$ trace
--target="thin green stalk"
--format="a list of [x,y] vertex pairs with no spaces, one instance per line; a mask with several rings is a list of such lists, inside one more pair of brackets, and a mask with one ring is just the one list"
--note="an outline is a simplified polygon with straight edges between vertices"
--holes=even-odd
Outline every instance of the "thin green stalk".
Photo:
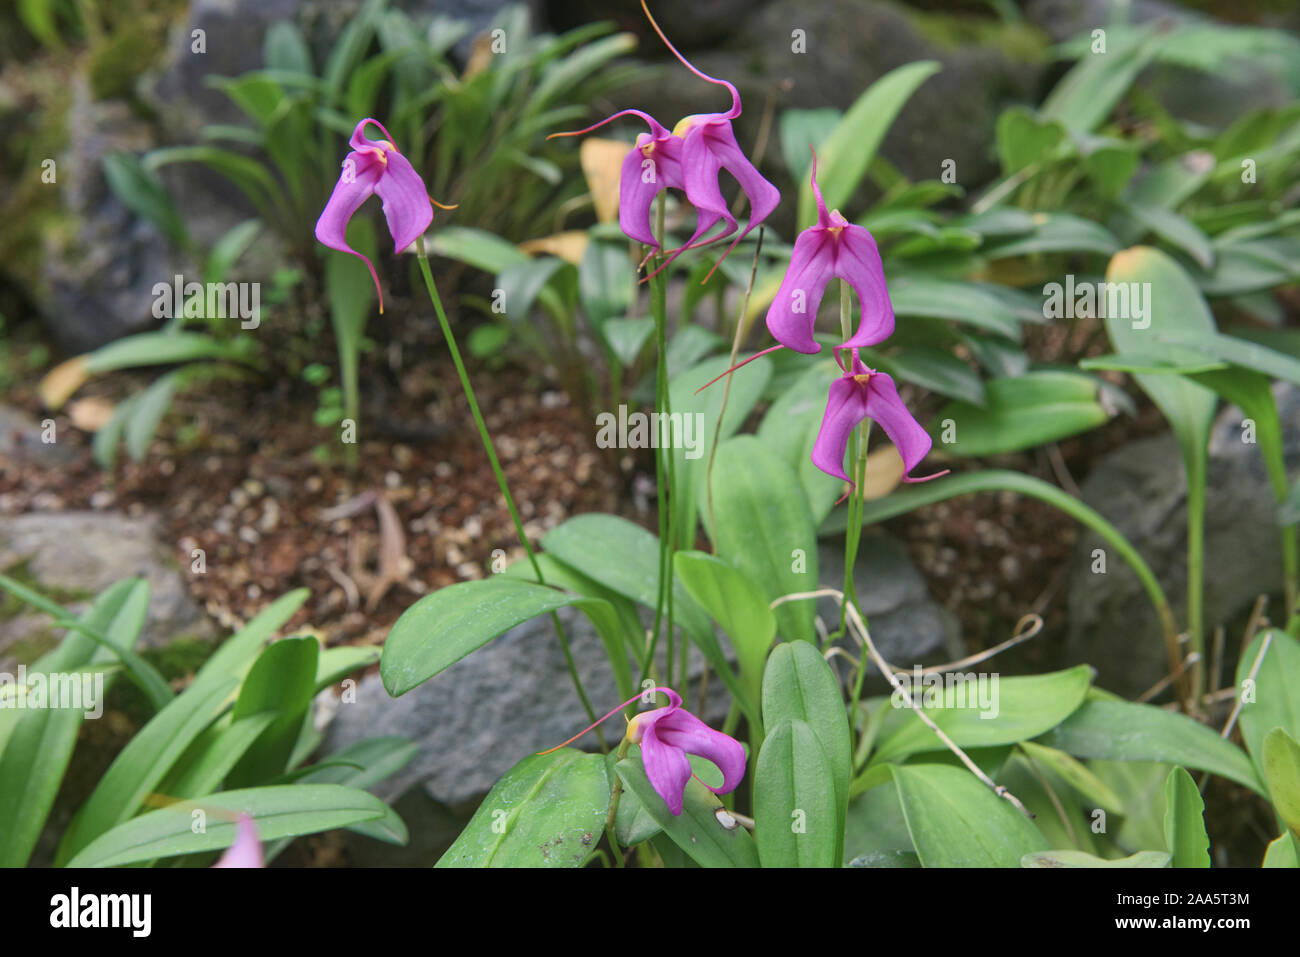
[[1197,656],[1190,670],[1190,697],[1186,699],[1194,711],[1199,711],[1205,683],[1204,649],[1203,590],[1204,568],[1204,530],[1208,457],[1200,455],[1188,457],[1187,485],[1188,489],[1188,576],[1187,615],[1189,638],[1189,653]]
[[[667,493],[673,477],[673,457],[665,442],[660,441],[656,462],[656,484],[660,540],[659,579],[651,641],[642,678],[643,682],[653,665],[661,628],[666,620],[667,634],[666,680],[671,682],[673,673],[674,647],[671,577],[672,547],[672,515]],[[650,280],[650,303],[656,329],[657,360],[655,409],[664,414],[669,413],[666,317],[666,289],[664,272],[660,272]],[[660,191],[657,204],[656,237],[660,254],[655,257],[654,268],[662,266],[666,191]]]
[[[621,777],[615,772],[611,792],[611,797],[605,824],[605,828],[613,856],[617,867],[622,868],[624,864],[623,854],[617,841],[616,832],[616,825],[617,813],[623,788]],[[625,735],[619,746],[616,756],[616,763],[626,758],[631,742]]]
[[[447,318],[429,267],[423,237],[417,238],[418,262],[432,303],[448,346],[470,409],[500,489],[513,521],[518,536],[525,550],[538,583],[546,584],[540,564],[525,532],[523,524],[500,463],[453,333]],[[595,712],[582,685],[565,630],[557,614],[552,613],[551,617],[576,691],[590,720],[596,722]],[[608,751],[608,746],[598,724],[595,729],[602,751]]]

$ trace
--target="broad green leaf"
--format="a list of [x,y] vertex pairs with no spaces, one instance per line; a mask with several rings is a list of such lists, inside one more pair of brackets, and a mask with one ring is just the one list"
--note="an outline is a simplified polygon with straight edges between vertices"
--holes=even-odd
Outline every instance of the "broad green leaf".
[[984,283],[952,280],[922,275],[911,275],[892,280],[889,291],[891,304],[896,316],[947,319],[976,326],[1017,341],[1022,337],[1021,322],[1041,323],[1045,322],[1041,299],[1009,288],[1004,289]]
[[1264,737],[1262,770],[1275,811],[1291,832],[1292,836],[1300,841],[1300,745],[1283,728],[1274,728]]
[[165,186],[155,173],[130,153],[118,151],[109,153],[102,158],[102,169],[105,180],[115,196],[130,210],[158,228],[170,241],[183,248],[188,248],[190,240],[182,218]]
[[[892,123],[914,91],[927,79],[942,68],[937,61],[916,61],[899,67],[874,82],[853,104],[833,131],[818,147],[818,181],[828,209],[844,206],[854,194]],[[809,182],[800,184],[797,220],[801,226],[810,226],[816,219],[816,205]]]
[[259,612],[239,631],[220,645],[198,671],[195,681],[230,675],[242,676],[251,665],[262,645],[294,616],[310,595],[310,589],[300,588],[287,593],[274,601]]
[[[728,356],[717,356],[695,365],[671,381],[669,386],[670,406],[674,417],[680,414],[685,439],[688,430],[692,443],[680,443],[672,451],[675,473],[670,496],[676,540],[681,548],[694,544],[697,518],[702,516],[707,527],[710,521],[707,490],[704,481],[716,432],[719,446],[737,431],[760,398],[771,377],[772,364],[766,357],[755,360],[730,378],[730,391],[727,395],[727,380],[718,381],[703,391],[697,391],[729,367]],[[721,418],[724,395],[727,400],[725,418]]]
[[1034,230],[1031,234],[1014,237],[981,250],[989,259],[998,259],[1040,253],[1052,253],[1090,252],[1110,256],[1120,249],[1119,241],[1106,229],[1093,221],[1067,213],[1053,213],[1039,213],[1034,215]]
[[348,645],[322,650],[319,657],[315,682],[315,689],[319,691],[380,661],[381,655],[381,648],[377,646],[352,646]]
[[119,339],[89,354],[86,359],[86,371],[96,374],[132,367],[190,362],[202,359],[242,359],[245,355],[242,346],[236,346],[234,341],[221,342],[202,333],[190,332],[146,332]]
[[1023,106],[1013,106],[1003,111],[996,121],[996,145],[1003,175],[1008,176],[1035,162],[1044,166],[1058,158],[1058,153],[1072,151],[1073,146],[1066,127],[1057,120],[1041,117]]
[[1140,851],[1128,857],[1113,860],[1100,858],[1082,851],[1067,849],[1028,853],[1021,859],[1021,866],[1027,868],[1165,868],[1170,866],[1171,855],[1164,851]]
[[759,867],[759,857],[755,843],[746,830],[728,815],[720,817],[717,812],[724,809],[719,799],[694,776],[688,781],[684,794],[682,814],[675,817],[647,779],[639,752],[617,763],[616,769],[626,788],[633,793],[667,836],[687,855],[702,867]]
[[945,349],[934,346],[910,345],[884,355],[875,349],[862,349],[862,359],[871,367],[879,369],[897,380],[911,383],[925,389],[965,403],[983,406],[986,401],[984,386],[978,372],[966,362]]
[[[1293,737],[1300,739],[1300,641],[1279,629],[1271,629],[1258,635],[1242,652],[1237,666],[1236,685],[1243,702],[1239,717],[1242,738],[1257,767],[1262,768],[1265,736],[1275,727],[1280,727]],[[1252,683],[1248,681],[1265,639],[1270,643]]]
[[530,257],[513,244],[485,230],[454,226],[445,226],[434,232],[429,252],[459,261],[495,275],[508,267],[528,262]]
[[772,651],[763,677],[762,702],[764,726],[770,729],[786,721],[802,722],[811,730],[820,744],[832,784],[837,827],[834,845],[835,866],[839,865],[852,769],[851,736],[845,707],[836,678],[825,660],[812,643],[796,641],[780,644]]
[[236,764],[279,716],[276,711],[262,711],[233,722],[228,716],[209,727],[196,739],[165,781],[160,791],[177,799],[199,798],[217,791]]
[[1082,799],[1113,814],[1124,814],[1123,802],[1119,795],[1084,764],[1063,751],[1046,747],[1031,740],[1023,740],[1018,745],[1033,762],[1050,770],[1072,787]]
[[128,453],[135,462],[142,462],[146,456],[149,446],[163,417],[170,406],[179,384],[179,373],[173,372],[159,378],[140,394],[140,399],[125,427],[125,442]]
[[781,111],[779,121],[780,142],[783,159],[793,181],[800,182],[808,176],[812,157],[812,149],[827,139],[842,119],[843,113],[834,106],[808,109],[789,108]]
[[383,648],[380,673],[386,690],[395,697],[405,693],[447,668],[499,635],[523,622],[565,606],[584,606],[588,599],[570,597],[552,588],[497,576],[488,579],[458,583],[438,590],[411,605],[394,623]]
[[1223,739],[1213,730],[1186,716],[1149,705],[1109,700],[1088,700],[1068,718],[1039,739],[1040,744],[1062,750],[1077,757],[1125,761],[1160,761],[1212,772],[1263,794],[1264,790],[1246,754],[1238,747]]
[[1300,385],[1300,361],[1274,349],[1242,339],[1217,333],[1211,329],[1173,330],[1160,333],[1157,338],[1164,348],[1175,345],[1181,354],[1190,352],[1188,359],[1207,356],[1295,384]]
[[[542,539],[543,547],[561,561],[604,586],[647,608],[655,608],[659,583],[658,560],[660,542],[654,534],[626,519],[606,514],[588,514],[574,517],[551,530]],[[674,614],[678,623],[698,640],[712,634],[712,625],[702,609],[674,582]]]
[[104,774],[95,790],[82,806],[64,836],[55,863],[64,864],[92,840],[135,814],[149,795],[191,744],[230,702],[239,683],[237,679],[231,677],[221,681],[197,682],[158,713],[131,739]]
[[1272,841],[1268,846],[1262,866],[1266,868],[1295,868],[1300,867],[1300,856],[1297,852],[1297,838],[1289,833],[1280,836]]
[[918,855],[924,867],[1019,867],[1024,854],[1048,849],[1044,839],[1031,822],[1006,801],[998,797],[964,768],[938,764],[891,765],[904,815]]
[[505,774],[491,790],[463,832],[437,863],[438,867],[581,867],[600,840],[610,800],[611,785],[604,757],[567,748],[547,755],[529,755]]
[[701,607],[714,618],[729,637],[737,658],[742,678],[755,700],[759,698],[765,658],[776,633],[776,620],[765,599],[752,582],[721,558],[701,552],[677,552],[673,559],[677,578]]
[[316,637],[285,638],[272,644],[262,652],[244,679],[232,712],[232,719],[236,721],[268,710],[277,712],[279,716],[233,768],[228,777],[233,787],[252,787],[270,780],[287,770],[300,729],[315,693],[320,646]]
[[[205,797],[199,801],[183,802],[133,818],[96,839],[69,862],[69,867],[115,867],[174,856],[221,850],[235,843],[237,819],[241,813],[253,818],[261,842],[330,830],[385,816],[388,807],[378,798],[360,790],[329,784],[294,784],[230,791]],[[199,811],[206,825],[200,832],[193,829]]]
[[1172,856],[1170,866],[1180,868],[1210,868],[1209,839],[1206,833],[1204,817],[1204,804],[1195,782],[1185,769],[1176,767],[1171,770],[1165,785],[1166,807],[1163,821],[1166,844]]
[[1213,267],[1215,255],[1214,248],[1207,236],[1190,221],[1169,210],[1157,206],[1135,205],[1130,204],[1125,208],[1141,225],[1156,235],[1189,254],[1205,270]]
[[804,721],[785,719],[772,726],[769,718],[769,728],[758,757],[754,777],[755,834],[760,859],[764,867],[836,867],[842,851],[842,829],[835,796],[836,784],[823,748],[814,731]]
[[626,367],[634,364],[654,331],[654,319],[649,317],[626,319],[610,319],[605,322],[602,328],[606,342],[620,363]]
[[1043,103],[1040,113],[1044,118],[1060,120],[1072,134],[1090,133],[1107,118],[1142,70],[1157,53],[1159,39],[1138,33],[1122,43],[1116,39],[1106,53],[1086,53],[1057,84]]
[[610,319],[624,314],[632,301],[636,286],[636,277],[633,264],[629,258],[626,242],[619,243],[600,241],[593,241],[588,243],[578,270],[578,285],[580,298],[588,321],[598,328]]
[[[49,813],[72,754],[84,715],[82,710],[45,708],[25,711],[0,756],[0,867],[25,867]],[[137,638],[147,615],[149,588],[142,579],[129,579],[118,582],[101,592],[78,621],[123,647],[129,647]],[[38,660],[28,670],[29,677],[38,673],[45,675],[96,671],[116,659],[109,650],[98,647],[82,633],[69,631],[58,647]]]
[[[796,474],[755,436],[741,435],[719,446],[711,479],[713,490],[713,539],[717,552],[750,580],[759,583],[768,602],[788,594],[814,590],[818,587],[817,546],[811,515]],[[779,633],[787,640],[815,638],[815,602],[808,600],[789,601],[774,609]]]
[[[1050,674],[1018,677],[987,676],[973,681],[970,675],[930,673],[918,682],[904,675],[913,699],[922,705],[928,716],[959,746],[967,748],[1012,744],[1038,736],[1068,718],[1083,702],[1091,681],[1091,667],[1083,665]],[[891,699],[897,709],[893,718],[887,717],[873,762],[893,762],[917,753],[946,750],[946,745],[920,720],[896,690]]]
[[[1102,425],[1111,417],[1100,399],[1100,384],[1090,376],[1066,371],[1048,370],[1027,373],[1017,377],[993,379],[984,384],[984,407],[961,401],[948,403],[934,416],[930,429],[942,449],[964,456],[987,456],[1022,450],[1069,437]],[[953,438],[952,442],[944,442],[945,436]]]

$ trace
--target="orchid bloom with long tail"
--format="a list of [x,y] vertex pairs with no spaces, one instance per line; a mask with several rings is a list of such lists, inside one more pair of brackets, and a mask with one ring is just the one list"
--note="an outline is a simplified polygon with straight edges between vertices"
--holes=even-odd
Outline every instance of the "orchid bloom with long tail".
[[[343,162],[340,177],[316,225],[315,237],[327,247],[356,256],[366,263],[376,287],[379,298],[379,312],[383,313],[383,294],[373,263],[364,255],[351,248],[346,241],[346,230],[352,216],[371,195],[379,195],[388,227],[398,253],[410,246],[429,226],[433,219],[432,200],[421,178],[412,165],[398,150],[386,128],[375,119],[367,118],[359,122],[349,140],[351,150]],[[363,135],[366,124],[373,124],[383,132],[384,140],[372,140]],[[455,208],[436,204],[443,209]]]
[[946,474],[948,470],[920,478],[913,478],[908,475],[932,448],[932,439],[903,404],[894,381],[889,375],[868,368],[861,360],[857,349],[853,347],[850,367],[830,385],[825,414],[811,453],[812,464],[825,473],[855,485],[844,469],[844,460],[851,433],[865,419],[869,418],[878,423],[899,451],[904,463],[903,481],[911,483],[928,481]]
[[860,307],[860,320],[857,332],[841,345],[850,348],[873,346],[887,339],[894,331],[895,317],[886,286],[883,266],[876,242],[865,227],[850,223],[836,210],[828,212],[816,176],[816,155],[814,150],[811,177],[818,213],[817,223],[801,232],[796,240],[789,267],[767,314],[766,324],[773,337],[785,347],[806,354],[815,354],[822,348],[813,337],[814,325],[825,288],[833,277],[848,282],[857,295]]
[[[625,115],[636,115],[647,122],[651,132],[641,134],[623,161],[620,177],[620,226],[627,236],[656,250],[659,244],[650,227],[650,211],[656,197],[665,188],[681,189],[697,212],[696,230],[685,244],[672,252],[660,270],[684,251],[724,240],[739,227],[720,190],[719,175],[724,168],[736,178],[750,205],[750,217],[743,231],[736,237],[720,259],[724,259],[747,234],[763,222],[779,204],[780,191],[760,174],[738,145],[731,121],[740,115],[743,105],[734,84],[705,74],[692,65],[667,38],[642,0],[643,9],[652,27],[680,62],[702,80],[725,87],[732,96],[732,107],[725,113],[696,114],[683,118],[671,132],[646,113],[632,109],[623,110],[583,130],[555,134],[551,137],[582,135]],[[724,228],[713,232],[720,222]]]
[[682,815],[685,789],[692,775],[688,755],[696,755],[713,763],[722,774],[723,782],[720,787],[705,786],[715,794],[729,793],[739,785],[745,774],[746,758],[744,746],[729,736],[713,729],[682,707],[682,698],[670,688],[656,687],[629,699],[577,735],[560,745],[539,753],[546,754],[565,746],[638,699],[655,692],[663,692],[669,699],[669,705],[637,714],[629,720],[626,735],[627,742],[640,745],[643,766],[649,781],[674,816]]

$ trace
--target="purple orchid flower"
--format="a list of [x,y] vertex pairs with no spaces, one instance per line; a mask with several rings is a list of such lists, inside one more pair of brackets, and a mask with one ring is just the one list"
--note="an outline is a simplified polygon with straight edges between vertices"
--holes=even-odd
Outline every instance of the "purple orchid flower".
[[853,347],[851,364],[846,373],[831,383],[825,415],[811,454],[812,464],[825,473],[855,485],[844,470],[844,458],[852,431],[867,417],[879,424],[899,451],[904,463],[903,481],[911,483],[926,481],[947,474],[948,470],[921,478],[913,478],[906,475],[931,451],[932,438],[915,420],[901,400],[895,382],[889,375],[870,369],[861,361],[857,349]]
[[692,775],[691,767],[687,756],[692,754],[712,762],[723,775],[723,785],[716,788],[706,785],[715,795],[732,792],[745,776],[746,758],[744,746],[729,736],[713,729],[682,707],[682,698],[670,688],[656,687],[634,696],[567,741],[539,754],[549,754],[571,743],[639,698],[661,691],[670,699],[670,705],[637,714],[629,720],[626,735],[627,742],[640,745],[643,764],[648,780],[674,816],[680,816],[683,809],[684,791]]
[[236,841],[225,852],[212,868],[265,868],[262,846],[259,840],[255,824],[251,817],[242,813],[238,820]]
[[818,210],[818,223],[801,232],[796,240],[790,264],[766,318],[769,331],[785,347],[806,354],[816,354],[822,347],[813,339],[813,330],[824,291],[831,278],[839,278],[849,283],[857,294],[861,316],[857,332],[842,345],[849,348],[874,346],[893,334],[895,319],[886,286],[883,267],[876,242],[866,228],[849,222],[836,210],[828,212],[816,178],[816,155],[814,150],[811,179]]
[[[636,115],[648,123],[651,132],[641,134],[623,161],[620,177],[620,226],[627,236],[650,247],[652,253],[659,247],[650,225],[650,210],[662,188],[681,189],[698,214],[695,231],[685,244],[670,253],[661,270],[685,250],[715,243],[730,236],[739,226],[719,188],[719,175],[724,168],[735,177],[750,204],[750,219],[719,260],[719,264],[742,239],[768,217],[780,202],[780,191],[765,179],[739,147],[731,123],[742,111],[741,97],[733,84],[708,75],[695,68],[666,37],[642,0],[643,10],[653,28],[675,56],[694,74],[710,83],[723,86],[732,94],[732,107],[725,113],[696,114],[683,118],[671,132],[646,113],[631,109],[623,110],[583,130],[551,135],[556,136],[582,135],[625,115]],[[713,231],[720,222],[723,229]]]
[[[349,141],[351,150],[343,162],[341,175],[316,225],[315,237],[327,247],[354,255],[366,263],[379,295],[379,312],[383,313],[383,295],[374,266],[368,258],[347,245],[345,235],[350,218],[371,195],[379,195],[388,227],[398,253],[410,246],[429,226],[433,218],[432,201],[422,180],[410,162],[398,151],[385,127],[376,120],[367,117],[358,123]],[[373,124],[383,132],[384,140],[371,140],[362,133],[367,124]]]

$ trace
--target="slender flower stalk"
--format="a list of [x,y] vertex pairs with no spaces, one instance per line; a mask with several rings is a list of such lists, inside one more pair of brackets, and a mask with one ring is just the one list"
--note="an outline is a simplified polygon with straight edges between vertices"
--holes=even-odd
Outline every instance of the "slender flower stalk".
[[[451,354],[459,379],[492,469],[515,526],[517,535],[527,555],[538,583],[545,584],[545,579],[533,548],[528,538],[486,425],[454,335],[447,318],[429,267],[422,235],[416,239],[418,254],[417,259],[426,287]],[[575,689],[588,716],[594,719],[594,710],[584,689],[571,651],[566,632],[556,613],[552,612],[551,616]],[[608,747],[598,727],[597,733],[603,751]]]

